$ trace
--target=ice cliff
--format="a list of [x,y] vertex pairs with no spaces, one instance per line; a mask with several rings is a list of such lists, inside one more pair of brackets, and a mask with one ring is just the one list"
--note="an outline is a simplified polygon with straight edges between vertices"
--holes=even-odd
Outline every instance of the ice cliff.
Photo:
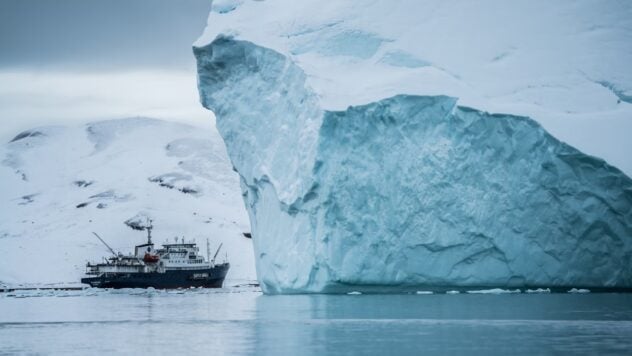
[[[378,9],[406,22],[406,7],[388,6],[389,1],[374,1],[364,8],[354,2],[331,4],[309,1],[297,5],[281,0],[261,2],[222,2],[221,10],[210,15],[208,28],[193,49],[198,61],[198,85],[202,104],[216,113],[218,130],[224,139],[231,160],[240,177],[245,204],[250,216],[258,277],[265,293],[336,292],[355,290],[400,290],[409,288],[546,287],[632,288],[632,180],[619,170],[556,139],[531,118],[520,116],[493,114],[458,105],[454,97],[433,94],[444,84],[461,76],[436,77],[434,90],[415,80],[446,71],[414,55],[415,43],[399,40],[385,21],[371,23],[375,32],[368,32],[368,20]],[[624,75],[619,88],[629,84]]]

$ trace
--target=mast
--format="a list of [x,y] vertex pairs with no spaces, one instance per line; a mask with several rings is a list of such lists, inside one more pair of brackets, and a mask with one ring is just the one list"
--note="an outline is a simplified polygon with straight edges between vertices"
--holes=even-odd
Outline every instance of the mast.
[[210,261],[210,245],[208,237],[206,240],[206,253],[207,261],[211,262]]
[[151,232],[153,228],[152,222],[154,222],[150,219],[148,219],[148,224],[146,228],[147,232],[147,244],[152,245],[153,245],[151,238],[152,238],[151,233]]

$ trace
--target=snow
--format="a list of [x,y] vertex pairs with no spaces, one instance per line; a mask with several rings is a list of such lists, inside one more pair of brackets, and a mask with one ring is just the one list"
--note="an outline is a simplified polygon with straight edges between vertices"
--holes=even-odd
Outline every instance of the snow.
[[[620,97],[627,95],[632,79],[627,63],[632,62],[627,24],[631,7],[622,2],[605,6],[592,2],[561,3],[492,1],[481,4],[457,2],[337,2],[333,3],[274,1],[245,2],[228,13],[210,13],[208,27],[193,49],[198,61],[198,86],[202,104],[216,113],[217,127],[226,144],[230,160],[240,176],[242,190],[252,229],[258,278],[265,293],[346,292],[377,286],[390,290],[426,286],[503,288],[588,286],[617,288],[632,286],[632,270],[628,262],[632,251],[632,181],[623,172],[598,158],[583,153],[550,135],[537,121],[517,114],[529,114],[554,130],[550,120],[563,119],[579,131],[589,128],[593,137],[601,126],[615,123],[617,131],[625,132],[632,106]],[[621,158],[631,143],[625,135],[614,135],[610,141],[618,147],[604,156],[632,171]],[[593,154],[601,152],[569,136],[563,138]],[[591,125],[577,125],[577,119],[593,117]],[[482,110],[512,114],[490,114]]]
[[[110,253],[90,232],[95,231],[116,250],[125,253],[133,251],[133,246],[145,242],[145,231],[136,231],[125,224],[143,224],[148,216],[154,220],[154,243],[162,243],[177,236],[196,241],[205,252],[207,237],[213,250],[223,242],[222,255],[227,252],[231,267],[227,280],[255,280],[252,242],[241,235],[250,230],[239,187],[238,177],[233,171],[220,137],[216,132],[186,125],[145,118],[91,122],[85,125],[40,127],[19,134],[10,142],[0,146],[0,240],[0,250],[4,252],[0,265],[0,284],[30,286],[56,285],[78,283],[87,260],[97,261]],[[162,182],[156,181],[154,177],[162,177]]]

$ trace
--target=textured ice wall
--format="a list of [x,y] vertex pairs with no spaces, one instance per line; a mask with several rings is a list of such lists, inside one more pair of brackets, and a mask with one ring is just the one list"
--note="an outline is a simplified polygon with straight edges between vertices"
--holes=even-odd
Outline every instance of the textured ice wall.
[[202,104],[216,113],[218,127],[227,144],[229,155],[240,177],[253,231],[258,276],[266,293],[328,292],[389,287],[395,289],[411,287],[518,287],[537,286],[632,287],[632,181],[620,171],[553,138],[530,118],[489,114],[456,105],[456,99],[448,97],[400,95],[342,111],[323,111],[299,67],[281,53],[222,35],[207,46],[194,49],[198,60],[199,86]]
[[362,105],[404,93],[414,95],[444,95],[459,98],[459,104],[488,112],[500,112],[532,117],[554,136],[586,153],[603,158],[632,177],[632,141],[628,138],[632,129],[632,32],[630,28],[632,1],[601,1],[497,0],[475,1],[449,0],[356,0],[334,1],[310,0],[214,0],[207,26],[195,45],[201,47],[210,44],[218,35],[227,34],[283,54],[297,64],[306,75],[309,86],[318,97],[320,109],[335,111],[346,110],[348,106]]

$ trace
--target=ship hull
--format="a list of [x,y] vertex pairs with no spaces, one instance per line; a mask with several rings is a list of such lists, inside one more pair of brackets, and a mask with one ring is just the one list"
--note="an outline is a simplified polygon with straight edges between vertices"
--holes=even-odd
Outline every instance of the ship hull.
[[81,283],[87,284],[92,287],[103,288],[112,288],[116,289],[125,288],[147,288],[152,287],[158,289],[170,289],[195,287],[214,288],[221,288],[226,275],[230,266],[227,262],[209,269],[185,270],[168,270],[163,273],[154,272],[148,273],[105,273],[99,276],[82,278]]

